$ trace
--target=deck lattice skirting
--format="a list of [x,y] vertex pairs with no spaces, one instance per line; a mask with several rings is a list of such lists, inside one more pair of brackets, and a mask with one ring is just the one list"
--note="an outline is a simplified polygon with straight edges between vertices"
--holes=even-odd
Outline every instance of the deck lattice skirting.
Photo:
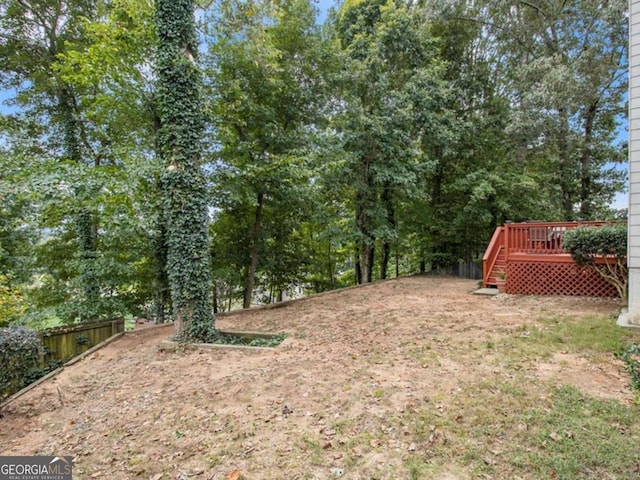
[[507,293],[535,295],[560,295],[606,297],[618,297],[617,291],[614,286],[607,282],[596,272],[592,269],[580,266],[574,263],[559,263],[533,262],[513,260],[507,264]]

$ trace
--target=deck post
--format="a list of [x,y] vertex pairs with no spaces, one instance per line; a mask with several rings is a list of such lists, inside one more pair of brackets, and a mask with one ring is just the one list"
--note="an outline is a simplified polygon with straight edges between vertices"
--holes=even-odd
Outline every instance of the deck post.
[[623,314],[618,322],[622,325],[640,326],[640,0],[630,0],[629,25],[630,31],[629,52],[628,57],[630,60],[629,73],[629,185],[628,234],[628,254],[627,259],[629,270],[628,311],[625,319]]
[[505,257],[505,261],[508,265],[510,245],[510,227],[512,223],[510,220],[506,220],[504,224],[504,243]]

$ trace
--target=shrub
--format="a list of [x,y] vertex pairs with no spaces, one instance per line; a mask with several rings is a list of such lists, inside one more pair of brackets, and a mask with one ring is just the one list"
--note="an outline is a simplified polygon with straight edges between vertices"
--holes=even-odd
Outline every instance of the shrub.
[[626,350],[616,353],[616,358],[620,359],[624,363],[627,370],[631,377],[631,385],[633,389],[640,390],[640,344],[635,344],[628,347]]
[[[582,226],[565,232],[563,238],[563,248],[569,252],[574,260],[580,265],[588,266],[598,272],[601,276],[615,287],[620,297],[626,300],[627,294],[628,273],[626,264],[627,248],[627,225],[622,223],[598,227],[590,226]],[[606,258],[607,262],[596,262],[600,258]]]
[[0,398],[11,395],[30,382],[34,375],[34,372],[39,370],[39,357],[42,348],[37,332],[24,327],[0,328],[0,364],[2,368],[0,372]]

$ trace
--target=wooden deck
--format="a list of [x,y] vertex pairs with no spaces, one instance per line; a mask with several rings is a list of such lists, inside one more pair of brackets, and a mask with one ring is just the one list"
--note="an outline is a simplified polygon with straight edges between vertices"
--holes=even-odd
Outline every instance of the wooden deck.
[[524,294],[559,295],[616,296],[615,288],[603,280],[598,274],[587,268],[580,267],[562,247],[562,239],[565,231],[584,225],[601,226],[609,222],[528,222],[526,223],[508,223],[496,229],[483,258],[483,282],[485,287],[496,286],[496,279],[501,271],[506,273],[507,293]]

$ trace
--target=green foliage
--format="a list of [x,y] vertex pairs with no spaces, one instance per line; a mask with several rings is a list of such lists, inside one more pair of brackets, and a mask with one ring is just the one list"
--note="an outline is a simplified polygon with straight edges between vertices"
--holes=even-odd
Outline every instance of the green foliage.
[[230,280],[216,287],[218,292],[238,290],[238,275],[232,271],[243,272],[244,307],[249,306],[256,282],[273,299],[273,292],[283,292],[289,285],[301,283],[305,267],[305,245],[301,237],[305,217],[312,208],[312,169],[310,155],[314,147],[314,131],[325,122],[321,113],[329,102],[326,83],[331,71],[330,55],[326,43],[322,42],[320,29],[315,23],[315,11],[309,0],[288,0],[282,2],[260,1],[253,2],[235,1],[221,2],[212,13],[213,22],[208,32],[210,44],[206,60],[206,81],[211,90],[211,120],[215,128],[219,151],[214,152],[217,166],[214,189],[214,205],[220,209],[216,214],[214,262],[225,258],[233,262],[216,270]]
[[[151,124],[145,104],[147,84],[143,70],[147,68],[153,30],[149,4],[135,0],[118,0],[114,2],[43,2],[30,0],[12,3],[0,23],[3,32],[14,40],[0,48],[3,64],[3,81],[15,86],[17,94],[12,101],[21,109],[4,120],[8,161],[2,163],[14,190],[13,195],[29,207],[12,235],[28,233],[33,244],[22,272],[12,267],[11,276],[29,287],[23,289],[27,310],[24,322],[37,323],[58,318],[68,323],[83,319],[105,318],[141,308],[152,294],[152,282],[146,281],[152,266],[144,259],[150,255],[145,237],[149,231],[141,214],[149,197],[137,184],[149,171],[139,167],[140,160],[146,161],[144,128]],[[49,31],[52,35],[34,36],[34,31]]]
[[625,150],[615,143],[619,116],[625,115],[624,98],[627,88],[628,3],[623,0],[614,0],[604,5],[597,2],[582,2],[569,8],[557,2],[486,2],[487,8],[478,7],[477,13],[479,22],[496,26],[489,37],[498,50],[507,86],[519,100],[519,107],[510,111],[511,123],[508,131],[521,159],[530,160],[537,156],[540,167],[549,174],[555,174],[556,191],[549,192],[557,205],[561,206],[564,220],[601,218],[607,204],[624,183],[624,176],[616,168],[609,168],[608,163],[625,162]]
[[382,0],[348,0],[320,27],[314,5],[307,0],[224,0],[205,7],[200,37],[194,32],[193,2],[144,1],[8,0],[0,20],[0,81],[10,99],[0,119],[0,285],[0,319],[32,325],[72,322],[154,310],[160,320],[169,305],[167,266],[171,273],[176,312],[208,316],[212,280],[216,309],[236,308],[245,291],[270,302],[292,286],[315,292],[388,276],[394,262],[401,276],[441,262],[479,259],[496,225],[505,221],[613,218],[606,204],[624,183],[614,164],[626,158],[625,146],[615,144],[627,80],[627,4],[621,0],[561,6],[552,2],[425,2],[414,4]]
[[631,378],[631,385],[633,389],[640,391],[640,344],[632,344],[625,349],[621,349],[614,355],[625,364],[625,367]]
[[599,227],[587,226],[583,226],[569,230],[563,234],[563,248],[569,252],[577,263],[581,265],[593,265],[598,257],[612,256],[616,259],[626,260],[627,252],[627,227],[626,223],[617,223],[619,224],[607,225]]
[[[581,265],[586,265],[595,270],[606,280],[614,286],[621,298],[627,299],[628,271],[626,262],[627,250],[627,226],[625,222],[597,227],[584,226],[569,230],[563,235],[563,248],[570,252],[574,260]],[[597,262],[598,259],[604,259],[604,262]]]
[[231,345],[238,345],[258,347],[275,347],[282,343],[288,335],[286,334],[280,334],[267,338],[256,338],[250,339],[240,336],[228,335],[224,335],[212,343]]
[[25,310],[24,300],[21,291],[12,286],[7,277],[3,275],[0,275],[0,327],[4,327],[20,318]]
[[[343,147],[347,154],[339,173],[340,181],[349,186],[346,190],[354,199],[357,264],[356,277],[359,283],[371,281],[373,277],[375,246],[379,238],[383,248],[397,237],[397,207],[398,199],[418,194],[419,174],[431,170],[432,160],[426,154],[429,143],[448,136],[451,132],[444,120],[443,108],[450,91],[444,79],[445,65],[438,56],[437,42],[429,30],[422,11],[409,11],[408,7],[396,2],[366,1],[344,4],[335,25],[337,41],[342,48],[344,65],[343,80],[344,112],[336,117],[335,126],[342,133]],[[380,270],[386,270],[386,263]]]
[[155,21],[158,42],[156,66],[156,95],[160,129],[158,133],[158,144],[164,167],[161,180],[163,192],[163,210],[167,233],[167,270],[178,337],[187,341],[199,340],[204,342],[215,333],[209,299],[211,281],[209,267],[207,224],[207,190],[201,166],[203,119],[200,94],[201,82],[199,70],[195,62],[198,52],[194,15],[195,2],[188,0],[158,0],[156,4]]
[[8,396],[19,390],[28,383],[28,377],[34,370],[38,370],[39,366],[39,360],[42,347],[37,332],[23,327],[19,326],[8,328],[0,328],[0,363],[3,367],[0,370],[0,398]]

